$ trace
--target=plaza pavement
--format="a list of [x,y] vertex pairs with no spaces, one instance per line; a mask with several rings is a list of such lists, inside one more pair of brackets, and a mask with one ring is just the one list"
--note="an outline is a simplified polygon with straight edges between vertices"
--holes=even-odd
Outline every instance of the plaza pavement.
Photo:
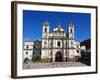
[[46,68],[51,68],[64,67],[76,67],[85,66],[89,66],[80,62],[62,62],[48,63],[36,63],[30,62],[27,64],[23,64],[23,69],[33,69]]

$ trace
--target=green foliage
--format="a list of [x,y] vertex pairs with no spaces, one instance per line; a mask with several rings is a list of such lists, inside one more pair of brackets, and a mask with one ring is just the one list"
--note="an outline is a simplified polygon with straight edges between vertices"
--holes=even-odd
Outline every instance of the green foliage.
[[41,59],[41,63],[46,63],[48,61],[45,59]]
[[41,61],[41,57],[39,56],[35,56],[37,57],[34,57],[33,56],[32,61]]
[[89,58],[90,56],[90,52],[85,51],[81,51],[81,54],[82,58]]
[[37,56],[35,60],[36,61],[41,61],[41,57],[39,56]]

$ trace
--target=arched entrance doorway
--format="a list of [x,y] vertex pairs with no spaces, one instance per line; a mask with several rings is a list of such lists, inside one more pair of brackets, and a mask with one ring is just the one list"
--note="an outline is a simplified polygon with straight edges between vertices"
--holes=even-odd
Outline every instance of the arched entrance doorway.
[[61,53],[62,52],[57,52],[55,55],[55,61],[58,62],[62,62],[63,61],[63,57]]

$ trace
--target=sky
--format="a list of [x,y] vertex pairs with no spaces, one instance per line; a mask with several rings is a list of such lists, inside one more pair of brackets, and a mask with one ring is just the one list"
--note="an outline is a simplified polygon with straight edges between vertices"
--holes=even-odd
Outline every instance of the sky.
[[42,32],[43,22],[45,22],[47,20],[49,22],[50,26],[50,32],[52,32],[53,28],[56,28],[59,23],[61,25],[61,29],[62,27],[67,34],[68,32],[68,25],[71,21],[74,25],[75,33],[75,40],[76,40],[81,42],[87,39],[91,38],[91,14],[87,13],[83,13],[67,12],[59,12],[43,11],[39,11],[27,10],[23,10],[23,40],[41,40],[42,36]]

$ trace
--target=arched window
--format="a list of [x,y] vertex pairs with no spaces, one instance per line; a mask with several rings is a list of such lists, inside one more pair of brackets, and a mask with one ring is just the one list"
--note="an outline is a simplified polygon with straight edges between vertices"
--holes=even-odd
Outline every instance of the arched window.
[[34,52],[33,50],[33,54],[34,56]]
[[57,45],[60,47],[60,41],[58,41]]
[[25,53],[28,54],[28,52]]
[[27,45],[27,50],[29,48]]
[[34,45],[33,48],[36,48]]
[[79,53],[79,50],[77,50],[77,53]]
[[43,43],[46,44],[46,42]]
[[47,28],[45,28],[45,32],[47,32]]
[[70,33],[72,33],[72,29],[70,29]]

